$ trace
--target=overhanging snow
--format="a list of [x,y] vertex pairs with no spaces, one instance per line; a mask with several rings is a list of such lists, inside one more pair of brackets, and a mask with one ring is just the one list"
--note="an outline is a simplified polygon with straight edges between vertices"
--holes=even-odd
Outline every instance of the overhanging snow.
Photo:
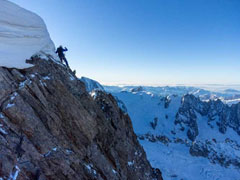
[[21,69],[31,67],[32,65],[26,63],[26,59],[28,59],[36,53],[43,52],[50,55],[54,53],[55,47],[50,37],[45,24],[43,20],[37,15],[29,11],[24,9],[13,3],[6,0],[0,0],[0,66],[11,68],[17,68]]

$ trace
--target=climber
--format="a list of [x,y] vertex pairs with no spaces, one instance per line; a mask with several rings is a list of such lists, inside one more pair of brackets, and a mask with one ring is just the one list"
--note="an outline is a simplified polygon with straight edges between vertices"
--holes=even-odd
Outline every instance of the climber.
[[62,46],[59,46],[57,49],[56,53],[57,53],[62,63],[63,63],[63,60],[68,68],[69,68],[69,66],[66,57],[65,59],[65,55],[64,52],[69,50],[65,47],[64,49]]

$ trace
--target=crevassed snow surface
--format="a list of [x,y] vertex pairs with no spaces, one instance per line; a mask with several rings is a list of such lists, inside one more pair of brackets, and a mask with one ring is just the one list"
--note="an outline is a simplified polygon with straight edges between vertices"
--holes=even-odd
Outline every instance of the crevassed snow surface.
[[54,49],[55,51],[55,47],[50,37],[45,24],[43,20],[37,15],[29,11],[24,9],[13,3],[6,0],[0,0],[0,61],[0,66],[12,68],[17,68],[21,69],[31,67],[32,65],[26,63],[26,59],[28,59],[37,53],[49,54],[55,56]]

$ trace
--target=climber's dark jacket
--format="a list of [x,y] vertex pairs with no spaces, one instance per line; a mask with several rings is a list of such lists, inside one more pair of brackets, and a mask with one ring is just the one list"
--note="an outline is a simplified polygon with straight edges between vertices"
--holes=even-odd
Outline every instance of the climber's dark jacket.
[[65,47],[64,49],[61,45],[60,47],[58,47],[56,52],[58,55],[62,63],[63,63],[63,60],[67,66],[68,67],[69,67],[67,59],[65,57],[64,52],[69,50]]
[[69,50],[65,47],[64,49],[61,45],[60,47],[58,47],[56,52],[58,55],[60,59],[65,57],[64,52]]

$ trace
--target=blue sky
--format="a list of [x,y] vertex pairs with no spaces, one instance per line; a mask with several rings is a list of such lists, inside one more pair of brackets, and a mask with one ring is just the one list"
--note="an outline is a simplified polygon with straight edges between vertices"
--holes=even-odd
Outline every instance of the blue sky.
[[44,19],[48,27],[49,32],[56,46],[60,44],[68,47],[69,51],[66,55],[72,68],[77,70],[77,75],[90,77],[104,84],[135,84],[150,85],[173,84],[240,84],[240,0],[66,0],[11,0],[25,8],[37,13]]

